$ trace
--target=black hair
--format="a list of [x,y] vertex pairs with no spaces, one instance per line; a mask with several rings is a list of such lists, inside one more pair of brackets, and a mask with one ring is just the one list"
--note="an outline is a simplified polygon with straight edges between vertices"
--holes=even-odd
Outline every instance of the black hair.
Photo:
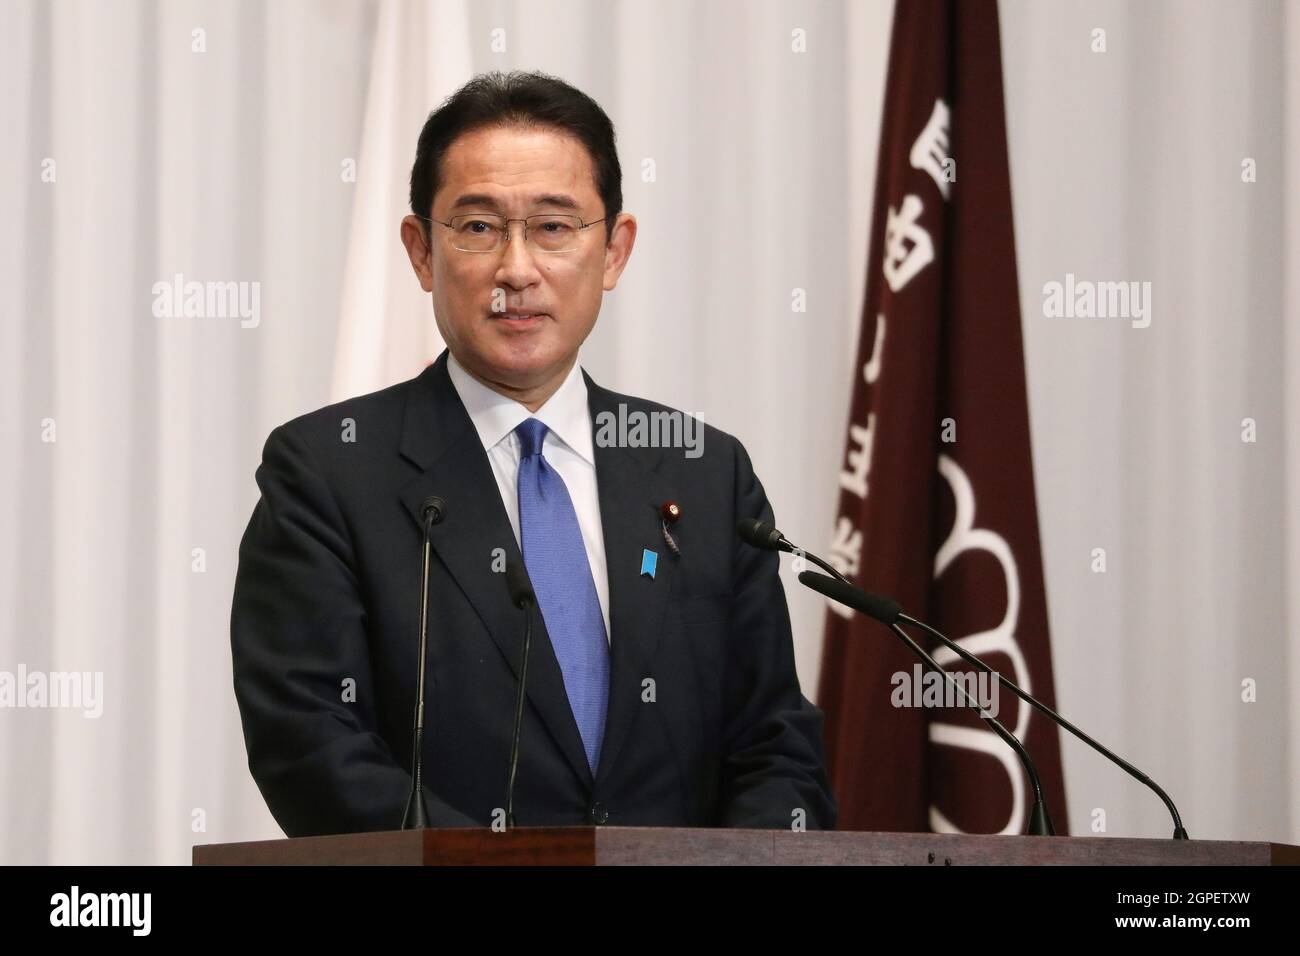
[[417,216],[431,216],[433,199],[440,185],[442,157],[459,136],[481,128],[517,124],[549,127],[574,135],[586,148],[593,162],[596,188],[603,202],[607,242],[612,235],[613,222],[622,210],[621,170],[616,150],[614,127],[604,110],[588,95],[556,77],[538,72],[489,72],[473,77],[429,115],[420,134],[410,181],[410,205]]

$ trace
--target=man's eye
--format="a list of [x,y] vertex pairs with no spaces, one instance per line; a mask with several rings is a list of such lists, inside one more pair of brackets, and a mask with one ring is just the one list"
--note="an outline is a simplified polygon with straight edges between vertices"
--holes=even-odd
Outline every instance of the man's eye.
[[465,223],[462,227],[467,231],[481,234],[492,229],[491,224],[481,220],[472,220]]

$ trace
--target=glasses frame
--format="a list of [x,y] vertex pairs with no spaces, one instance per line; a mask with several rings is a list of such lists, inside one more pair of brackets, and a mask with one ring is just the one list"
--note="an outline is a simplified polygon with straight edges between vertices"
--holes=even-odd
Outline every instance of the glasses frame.
[[[524,218],[509,218],[496,213],[483,212],[477,213],[472,212],[459,214],[448,221],[444,221],[416,214],[420,219],[454,229],[452,223],[455,219],[470,216],[490,217],[504,221],[506,241],[495,249],[464,249],[452,243],[452,247],[458,251],[474,254],[486,254],[500,252],[506,248],[512,239],[512,234],[509,225],[513,222],[523,223],[524,241],[528,246],[529,227],[528,220],[535,218],[551,218],[562,216],[577,220],[579,232],[595,225],[609,221],[607,216],[584,224],[580,216],[564,213],[551,213],[537,214]],[[551,255],[563,255],[578,251],[578,246],[563,250],[546,250],[531,244],[534,251]]]

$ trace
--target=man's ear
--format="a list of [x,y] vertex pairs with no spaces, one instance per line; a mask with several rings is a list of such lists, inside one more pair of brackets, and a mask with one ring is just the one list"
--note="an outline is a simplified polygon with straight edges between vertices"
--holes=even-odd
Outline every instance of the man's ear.
[[425,231],[426,226],[425,221],[414,215],[407,215],[401,222],[400,233],[410,261],[423,289],[427,293],[431,293],[433,288],[429,243]]
[[637,223],[634,215],[623,213],[617,217],[612,230],[611,238],[605,249],[603,284],[604,291],[613,291],[630,257],[635,241],[637,230]]

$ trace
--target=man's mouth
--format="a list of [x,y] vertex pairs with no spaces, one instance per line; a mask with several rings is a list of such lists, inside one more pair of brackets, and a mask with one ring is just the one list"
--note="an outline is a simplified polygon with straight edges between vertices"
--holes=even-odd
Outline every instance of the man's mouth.
[[488,313],[490,318],[505,321],[513,325],[529,325],[540,321],[546,317],[546,313],[523,310],[509,310],[505,311]]

